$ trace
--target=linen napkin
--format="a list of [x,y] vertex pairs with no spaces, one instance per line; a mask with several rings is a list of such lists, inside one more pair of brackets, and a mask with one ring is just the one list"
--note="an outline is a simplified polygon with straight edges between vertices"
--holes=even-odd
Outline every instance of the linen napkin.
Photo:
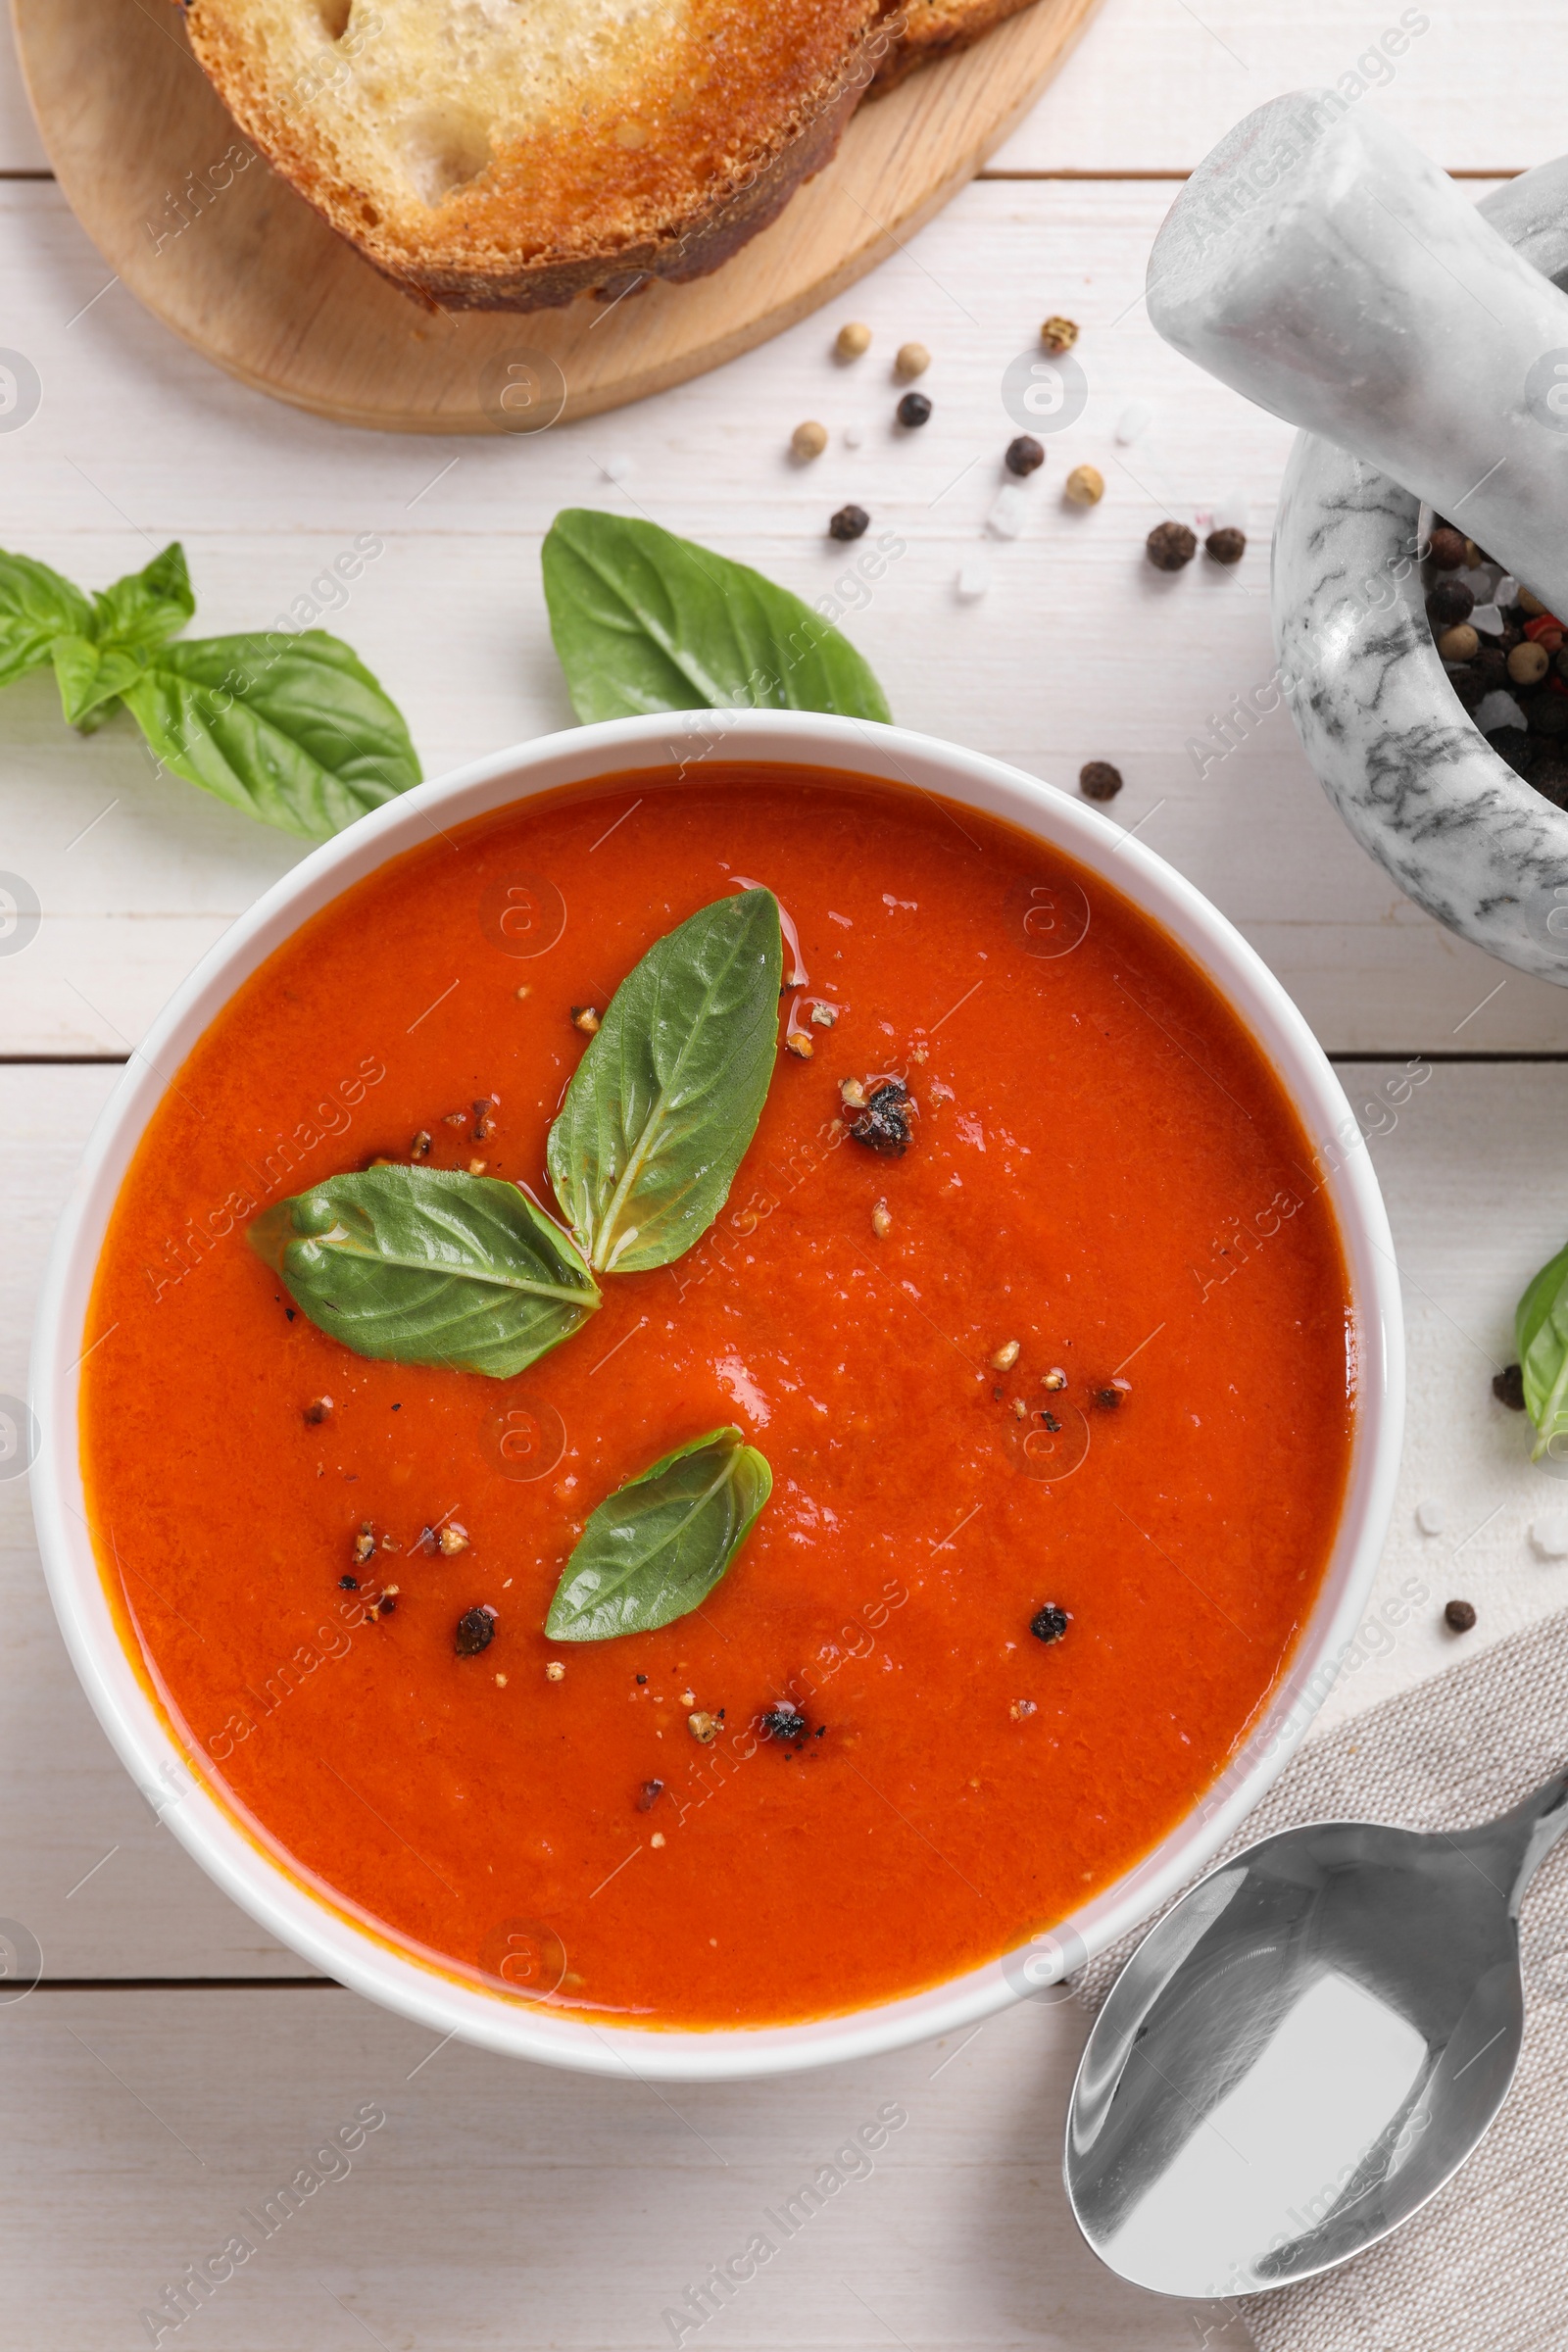
[[[1259,2352],[1564,2352],[1568,2344],[1568,1839],[1566,1836],[1541,1867],[1525,1900],[1521,1922],[1527,2011],[1521,2061],[1508,2101],[1469,2163],[1422,2211],[1379,2246],[1335,2272],[1269,2293],[1239,2298],[1236,2306]],[[1566,1610],[1311,1742],[1286,1771],[1217,1860],[1296,1823],[1324,1818],[1363,1819],[1424,1830],[1464,1828],[1505,1810],[1568,1764],[1568,1614]],[[1080,2000],[1097,2011],[1146,1929],[1091,1963],[1074,1982]],[[1213,2352],[1241,2352],[1235,2322],[1212,2328]]]

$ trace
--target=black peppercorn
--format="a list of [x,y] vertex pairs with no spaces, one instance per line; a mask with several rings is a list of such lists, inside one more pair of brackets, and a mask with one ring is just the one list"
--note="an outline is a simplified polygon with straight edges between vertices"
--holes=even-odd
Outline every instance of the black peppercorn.
[[850,1128],[851,1137],[867,1148],[884,1154],[901,1155],[906,1151],[911,1136],[907,1108],[909,1099],[907,1090],[901,1080],[889,1079],[875,1088]]
[[799,1740],[805,1738],[808,1728],[804,1715],[789,1703],[785,1702],[778,1706],[763,1712],[760,1719],[760,1728],[764,1736],[782,1740]]
[[1004,464],[1008,471],[1020,477],[1029,475],[1043,465],[1046,453],[1041,443],[1032,436],[1026,434],[1015,437],[1009,444],[1004,454]]
[[837,541],[853,541],[862,536],[868,527],[870,518],[867,513],[859,507],[852,504],[839,509],[830,519],[828,526],[829,535]]
[[494,1637],[496,1626],[496,1615],[485,1606],[475,1606],[465,1613],[458,1621],[455,1637],[456,1653],[461,1657],[475,1655],[487,1648]]
[[1451,571],[1463,565],[1466,560],[1465,537],[1450,525],[1439,524],[1433,531],[1429,544],[1430,559],[1435,567],[1444,571]]
[[1098,802],[1107,802],[1115,797],[1123,787],[1123,779],[1119,770],[1111,763],[1100,760],[1086,763],[1081,769],[1079,779],[1080,789],[1086,798]]
[[1535,747],[1526,729],[1509,725],[1487,732],[1486,739],[1493,749],[1522,777],[1529,778],[1532,759]]
[[1475,607],[1474,593],[1462,582],[1454,578],[1446,578],[1435,586],[1426,601],[1427,615],[1434,628],[1440,630],[1467,620]]
[[1030,1620],[1030,1633],[1047,1645],[1059,1642],[1064,1635],[1070,1620],[1069,1613],[1056,1604],[1045,1604]]
[[1146,544],[1149,560],[1155,567],[1165,571],[1176,571],[1192,561],[1197,551],[1196,534],[1184,524],[1168,521],[1161,523],[1150,532]]
[[1494,1374],[1492,1383],[1493,1394],[1498,1401],[1510,1410],[1521,1411],[1525,1410],[1525,1400],[1522,1366],[1515,1361]]
[[922,426],[931,417],[932,404],[928,396],[912,389],[899,400],[896,413],[899,423],[906,427],[912,428]]
[[1568,765],[1548,757],[1533,768],[1529,779],[1534,789],[1555,807],[1568,810]]
[[1247,544],[1246,536],[1239,528],[1223,527],[1211,531],[1204,540],[1205,551],[1211,560],[1224,565],[1231,565],[1239,562],[1245,553]]
[[1527,707],[1528,725],[1532,734],[1546,739],[1559,738],[1568,733],[1568,698],[1549,692],[1533,697]]
[[1505,688],[1508,682],[1506,654],[1498,645],[1484,643],[1471,665],[1488,687]]
[[1446,1624],[1454,1633],[1464,1633],[1473,1629],[1477,1621],[1477,1612],[1473,1604],[1461,1599],[1454,1599],[1446,1604],[1444,1615]]

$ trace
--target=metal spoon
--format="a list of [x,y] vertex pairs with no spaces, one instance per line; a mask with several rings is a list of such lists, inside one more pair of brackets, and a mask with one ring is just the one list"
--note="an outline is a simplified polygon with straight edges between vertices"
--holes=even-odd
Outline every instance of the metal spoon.
[[1272,2288],[1344,2263],[1406,2221],[1464,2164],[1499,2110],[1512,2081],[1524,2029],[1518,1912],[1532,1875],[1568,1824],[1568,1773],[1496,1821],[1451,1836],[1343,1822],[1300,1826],[1245,1850],[1198,1884],[1150,1934],[1119,1976],[1085,2047],[1069,2110],[1064,2172],[1071,2206],[1090,2246],[1121,2277],[1162,2293],[1208,2298]]

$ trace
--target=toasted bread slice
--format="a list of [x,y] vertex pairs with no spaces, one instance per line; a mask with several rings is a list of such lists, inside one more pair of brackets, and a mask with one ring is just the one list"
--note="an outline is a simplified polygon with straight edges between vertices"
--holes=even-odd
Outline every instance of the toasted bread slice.
[[520,310],[563,304],[589,287],[621,289],[643,273],[689,279],[712,269],[778,213],[796,186],[828,159],[877,62],[873,31],[886,0],[187,0],[186,23],[194,52],[244,130],[275,168],[386,275],[440,307]]
[[871,85],[871,95],[879,95],[896,86],[917,67],[973,44],[988,28],[1031,5],[1033,0],[904,0],[900,12],[905,24],[901,34],[889,46],[876,69]]

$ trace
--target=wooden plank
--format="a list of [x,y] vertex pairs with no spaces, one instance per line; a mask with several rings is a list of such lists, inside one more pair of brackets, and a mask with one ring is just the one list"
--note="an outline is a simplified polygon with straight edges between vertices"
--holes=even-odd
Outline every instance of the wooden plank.
[[49,166],[25,92],[17,57],[10,9],[0,17],[0,173],[47,172]]
[[[1195,2307],[1129,2288],[1102,2268],[1079,2240],[1060,2183],[1061,2122],[1084,2027],[1072,2008],[1028,2002],[962,2041],[762,2084],[649,2088],[510,2064],[410,2027],[336,1989],[264,1992],[36,1994],[0,2014],[0,2098],[25,2150],[0,2215],[10,2340],[38,2352],[92,2352],[150,2340],[138,2315],[237,2232],[255,2249],[164,2348],[198,2340],[207,2352],[335,2352],[373,2341],[389,2352],[550,2345],[566,2352],[670,2352],[686,2289],[760,2234],[773,2251],[706,2327],[688,2325],[679,2342],[733,2352],[1191,2352],[1202,2339]],[[880,2147],[843,2163],[841,2187],[782,2211],[863,2126]],[[317,2166],[314,2155],[362,2115],[385,2120]],[[308,2165],[322,2183],[294,2209],[279,2194]]]
[[[1285,8],[1276,0],[1205,0],[1198,10],[1166,0],[1110,0],[1014,137],[991,160],[993,171],[1108,172],[1191,170],[1236,121],[1281,91],[1326,85],[1383,112],[1449,172],[1488,172],[1527,168],[1563,152],[1568,112],[1568,57],[1556,0],[1502,0],[1494,8],[1407,8],[1398,0],[1370,11],[1358,0],[1320,0],[1310,9]],[[1422,16],[1428,24],[1396,58],[1377,54],[1384,35]]]
[[[1070,789],[1085,760],[1112,758],[1128,778],[1114,813],[1200,884],[1262,949],[1332,1050],[1553,1049],[1568,1042],[1568,997],[1491,963],[1410,906],[1351,842],[1312,779],[1283,709],[1200,776],[1211,717],[1274,669],[1266,606],[1266,540],[1289,431],[1168,353],[1136,300],[1168,186],[977,183],[856,295],[878,340],[858,369],[834,366],[821,319],[664,400],[520,442],[410,443],[310,420],[232,384],[156,325],[107,275],[52,186],[0,185],[0,278],[11,333],[40,370],[44,404],[25,429],[0,438],[9,540],[96,586],[178,533],[189,545],[203,628],[257,626],[303,596],[330,559],[366,533],[385,543],[332,621],[401,696],[430,772],[570,720],[542,612],[537,547],[554,512],[574,502],[643,513],[759,565],[810,598],[836,595],[904,721],[1007,758]],[[44,678],[0,696],[0,810],[9,866],[34,883],[47,918],[27,952],[0,962],[0,1034],[12,1052],[122,1051],[222,925],[299,851],[175,783],[154,786],[127,719],[81,743],[63,729]],[[1050,306],[1080,317],[1088,398],[1081,419],[1054,438],[1018,541],[984,537],[1012,419],[999,386]],[[1189,514],[1237,491],[1249,502],[1252,548],[1238,570],[1156,575],[1142,558],[1143,537],[1166,510]],[[872,594],[823,529],[828,514],[855,498],[907,546]],[[935,416],[920,435],[893,436],[887,353],[909,335],[929,344]],[[812,411],[835,432],[830,452],[805,471],[786,457],[791,426]],[[1100,465],[1109,489],[1091,514],[1060,501],[1065,470],[1083,459]],[[958,564],[984,552],[995,579],[984,602],[955,601]],[[1156,408],[1143,438],[1119,447],[1114,423],[1135,398]]]
[[[1366,1632],[1325,1712],[1329,1722],[1442,1669],[1456,1647],[1437,1620],[1447,1597],[1470,1597],[1481,1613],[1465,1653],[1568,1602],[1568,1564],[1540,1560],[1528,1536],[1535,1518],[1568,1511],[1568,1489],[1528,1464],[1524,1424],[1491,1399],[1490,1373],[1509,1356],[1512,1305],[1530,1273],[1563,1243],[1563,1200],[1538,1174],[1553,1162],[1568,1116],[1568,1065],[1441,1065],[1405,1088],[1400,1065],[1356,1065],[1344,1071],[1385,1189],[1403,1271],[1411,1356],[1409,1429],[1399,1501]],[[0,1880],[7,1911],[37,1937],[51,1978],[305,1974],[222,1898],[147,1812],[91,1720],[56,1634],[37,1567],[23,1481],[0,1482],[0,1752],[9,1798],[0,1832]],[[27,1330],[49,1232],[80,1145],[114,1079],[110,1069],[0,1068],[0,1394],[20,1394]],[[1424,1537],[1414,1515],[1423,1500],[1442,1504],[1445,1533]],[[1387,1613],[1413,1580],[1427,1597],[1393,1626]]]
[[[1403,13],[1403,0],[1370,19],[1357,0],[1323,0],[1310,11],[1284,10],[1276,0],[1227,0],[1195,16],[1165,0],[1103,0],[1099,16],[1057,78],[991,164],[993,170],[1116,174],[1189,170],[1236,119],[1276,92],[1306,84],[1336,84]],[[1426,12],[1432,24],[1395,64],[1394,79],[1368,95],[1447,169],[1471,172],[1514,171],[1561,152],[1568,70],[1556,0],[1501,0],[1495,8]],[[8,21],[0,40],[0,172],[43,169],[45,156],[16,69]]]

